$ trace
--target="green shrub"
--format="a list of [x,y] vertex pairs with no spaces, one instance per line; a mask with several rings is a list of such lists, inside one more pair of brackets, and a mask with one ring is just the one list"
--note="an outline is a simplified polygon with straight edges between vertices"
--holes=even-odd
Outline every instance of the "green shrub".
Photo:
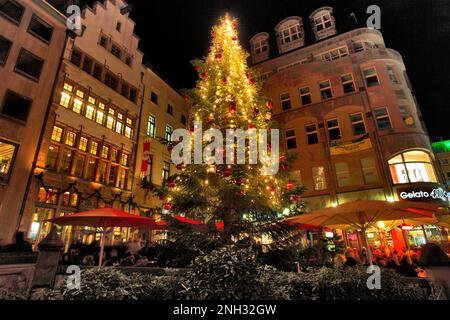
[[130,281],[134,282],[139,283],[140,286],[138,290],[136,290],[136,295],[139,300],[176,300],[181,298],[180,293],[182,291],[182,287],[180,281],[180,277],[168,276],[144,276],[135,274],[130,277]]
[[5,300],[27,300],[26,294],[24,292],[15,290],[9,290],[1,289],[0,292],[0,301]]
[[239,300],[243,299],[252,300],[257,300],[274,298],[270,293],[270,289],[266,286],[268,282],[265,278],[267,272],[274,272],[274,269],[260,264],[257,258],[257,254],[251,249],[241,249],[235,246],[225,246],[195,260],[182,283],[184,288],[183,292],[184,298],[191,300]]

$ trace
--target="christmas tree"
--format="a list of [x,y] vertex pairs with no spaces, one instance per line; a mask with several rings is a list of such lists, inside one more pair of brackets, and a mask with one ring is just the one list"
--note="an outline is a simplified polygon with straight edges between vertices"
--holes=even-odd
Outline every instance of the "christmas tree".
[[[266,234],[274,230],[274,223],[290,214],[298,214],[302,208],[300,197],[303,188],[290,179],[288,175],[290,155],[275,153],[273,144],[268,143],[265,150],[258,149],[263,155],[260,162],[252,163],[251,143],[248,137],[240,144],[233,139],[230,146],[230,138],[225,138],[219,143],[227,147],[211,148],[212,140],[204,139],[200,142],[207,160],[200,164],[193,159],[177,165],[180,173],[169,178],[164,187],[157,192],[161,199],[166,199],[165,210],[207,222],[223,221],[224,229],[222,235],[224,242],[229,243],[244,238],[253,239],[255,235]],[[199,74],[199,79],[195,88],[186,92],[186,99],[191,109],[190,123],[190,147],[196,145],[196,133],[199,125],[204,132],[210,129],[218,129],[226,136],[225,129],[242,129],[248,132],[253,132],[261,142],[265,131],[269,142],[273,140],[276,124],[272,121],[273,103],[262,94],[263,84],[256,71],[249,68],[247,64],[248,53],[239,44],[237,20],[226,15],[212,31],[212,42],[208,56],[202,60],[196,60],[192,63]],[[230,158],[235,159],[240,155],[245,157],[245,162],[240,164],[230,164]],[[174,151],[174,145],[170,144],[169,148]],[[277,164],[273,163],[275,154]]]

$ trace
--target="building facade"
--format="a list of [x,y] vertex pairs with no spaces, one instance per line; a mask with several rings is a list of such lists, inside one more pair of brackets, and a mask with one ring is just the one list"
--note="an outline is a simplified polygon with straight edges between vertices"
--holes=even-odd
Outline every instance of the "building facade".
[[[143,55],[138,48],[139,38],[133,33],[135,24],[129,17],[128,5],[120,0],[113,1],[97,2],[92,8],[86,6],[82,13],[83,32],[77,37],[68,41],[59,73],[57,84],[52,97],[52,106],[37,164],[33,185],[28,197],[26,214],[23,218],[21,228],[26,231],[31,240],[38,241],[49,232],[50,224],[41,221],[50,218],[105,206],[111,206],[122,210],[131,211],[133,178],[133,172],[137,142],[137,130],[140,112],[141,72]],[[92,233],[78,233],[76,239],[68,239],[74,235],[66,226],[61,231],[64,240],[91,241],[86,237],[92,237]],[[115,229],[113,237],[119,239],[127,236],[128,229]]]
[[441,141],[432,143],[432,146],[439,164],[440,168],[440,173],[442,176],[443,181],[446,183],[448,188],[450,187],[450,140],[445,140],[447,141]]
[[44,1],[30,0],[1,1],[0,10],[0,79],[0,146],[0,242],[9,243],[18,229],[21,215],[24,211],[23,201],[28,191],[27,182],[32,176],[32,168],[37,154],[41,128],[46,120],[47,111],[58,68],[59,62],[63,52],[66,40],[66,21],[64,16]]
[[[370,28],[362,28],[338,34],[332,8],[324,7],[313,12],[309,18],[316,42],[304,47],[305,32],[301,18],[296,16],[285,19],[275,28],[279,55],[269,59],[270,43],[268,33],[261,33],[251,39],[251,53],[255,68],[259,70],[264,81],[266,94],[274,101],[274,119],[279,122],[283,135],[284,151],[297,154],[297,159],[290,170],[293,179],[307,188],[304,197],[308,211],[334,206],[356,200],[403,201],[402,193],[421,190],[430,191],[444,187],[421,114],[401,56],[397,51],[386,47],[381,32]],[[419,198],[415,201],[436,201],[448,206],[448,199]]]

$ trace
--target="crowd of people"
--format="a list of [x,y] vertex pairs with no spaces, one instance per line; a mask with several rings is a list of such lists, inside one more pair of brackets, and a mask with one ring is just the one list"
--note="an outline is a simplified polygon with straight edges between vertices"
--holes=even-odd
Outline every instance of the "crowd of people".
[[[401,275],[407,277],[426,277],[426,273],[425,268],[435,266],[446,267],[450,267],[450,258],[437,244],[429,243],[420,248],[416,247],[411,250],[407,250],[404,248],[400,251],[393,249],[389,255],[379,250],[372,250],[372,264],[383,268],[395,270]],[[345,252],[343,258],[345,266],[352,267],[360,265],[369,265],[369,255],[366,248],[364,247],[360,250],[354,248],[348,247]]]

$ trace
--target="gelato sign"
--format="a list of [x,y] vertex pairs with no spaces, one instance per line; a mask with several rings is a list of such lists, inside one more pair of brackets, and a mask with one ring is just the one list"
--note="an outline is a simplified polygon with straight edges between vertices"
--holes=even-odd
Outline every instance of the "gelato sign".
[[419,188],[399,188],[397,191],[398,196],[401,201],[410,201],[431,202],[439,202],[448,204],[450,197],[450,192],[445,191],[443,188],[438,188],[423,187]]

